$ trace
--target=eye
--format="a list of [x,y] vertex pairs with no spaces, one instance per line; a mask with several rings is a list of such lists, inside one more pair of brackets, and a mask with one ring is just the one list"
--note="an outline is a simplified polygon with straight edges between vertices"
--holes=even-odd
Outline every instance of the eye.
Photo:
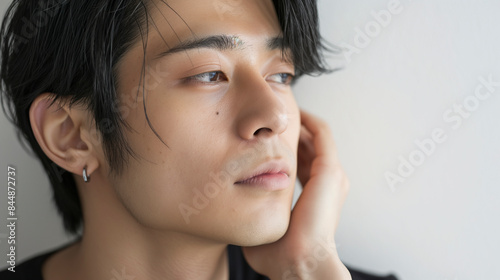
[[293,81],[294,75],[293,75],[289,73],[280,73],[276,74],[269,76],[268,80],[272,82],[281,83],[279,84],[289,85]]
[[188,82],[201,83],[215,83],[224,81],[228,81],[226,76],[223,72],[219,71],[213,71],[211,72],[207,72],[186,78],[187,83]]

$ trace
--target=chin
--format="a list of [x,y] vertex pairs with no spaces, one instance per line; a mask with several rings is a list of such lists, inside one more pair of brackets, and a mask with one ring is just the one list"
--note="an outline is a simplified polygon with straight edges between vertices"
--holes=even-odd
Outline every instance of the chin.
[[288,228],[289,224],[290,214],[286,213],[287,214],[271,215],[267,214],[260,216],[258,220],[254,218],[240,227],[237,234],[237,240],[233,244],[241,246],[255,246],[272,243],[278,240],[284,236]]

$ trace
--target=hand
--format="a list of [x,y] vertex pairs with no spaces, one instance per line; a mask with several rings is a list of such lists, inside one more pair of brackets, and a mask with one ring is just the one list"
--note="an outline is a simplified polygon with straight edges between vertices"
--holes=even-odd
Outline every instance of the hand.
[[292,212],[290,224],[286,233],[281,239],[273,243],[254,247],[243,248],[244,256],[254,270],[269,277],[273,280],[325,279],[351,279],[349,272],[339,259],[335,245],[334,237],[340,217],[341,210],[349,189],[348,180],[338,160],[336,149],[331,132],[327,123],[301,110],[301,133],[299,138],[297,175],[303,187],[303,191]]

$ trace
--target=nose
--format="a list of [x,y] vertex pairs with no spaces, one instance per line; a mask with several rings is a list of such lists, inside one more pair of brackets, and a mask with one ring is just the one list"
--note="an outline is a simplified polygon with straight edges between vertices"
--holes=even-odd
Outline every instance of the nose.
[[286,131],[289,122],[287,112],[287,108],[282,95],[288,94],[273,90],[270,84],[259,74],[250,79],[245,79],[245,82],[241,84],[238,93],[238,107],[240,108],[237,119],[237,128],[239,136],[246,140],[251,140],[260,137],[269,137],[273,135],[278,135]]

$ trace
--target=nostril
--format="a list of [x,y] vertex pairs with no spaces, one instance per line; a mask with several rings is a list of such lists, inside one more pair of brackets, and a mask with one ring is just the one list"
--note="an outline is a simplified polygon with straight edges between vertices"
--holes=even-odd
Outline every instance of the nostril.
[[270,132],[272,132],[272,130],[270,128],[264,127],[262,128],[257,129],[254,133],[254,136],[259,135],[257,134],[261,133],[262,130],[266,130]]

